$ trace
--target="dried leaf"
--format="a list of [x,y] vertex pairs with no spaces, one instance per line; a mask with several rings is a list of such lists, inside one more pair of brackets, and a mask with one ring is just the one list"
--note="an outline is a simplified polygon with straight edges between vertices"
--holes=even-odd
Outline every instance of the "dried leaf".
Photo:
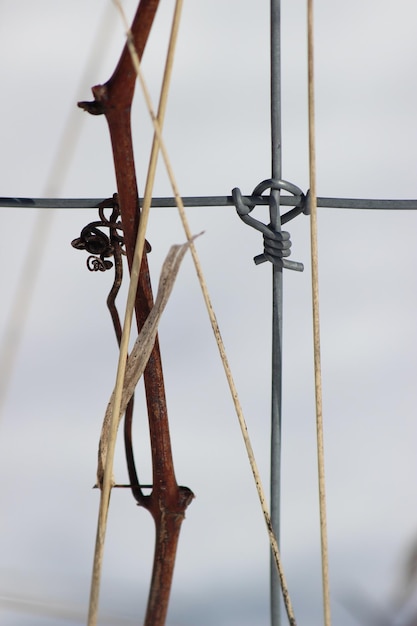
[[[161,316],[168,301],[183,258],[190,245],[189,242],[181,245],[173,245],[169,251],[162,268],[156,300],[137,338],[127,362],[120,413],[118,419],[119,424],[137,384],[145,369],[154,345]],[[97,484],[101,487],[103,479],[108,447],[108,443],[112,418],[114,390],[107,408],[102,427],[99,445],[97,475]]]

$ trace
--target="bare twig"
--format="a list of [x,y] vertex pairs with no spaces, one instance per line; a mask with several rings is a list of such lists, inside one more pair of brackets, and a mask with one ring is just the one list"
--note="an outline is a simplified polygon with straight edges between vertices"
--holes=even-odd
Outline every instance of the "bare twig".
[[[171,448],[161,360],[157,337],[144,373],[152,455],[153,477],[153,490],[149,496],[141,495],[139,503],[150,511],[154,519],[156,527],[155,553],[151,587],[145,621],[145,626],[161,626],[165,623],[178,539],[184,513],[193,496],[189,489],[177,485],[174,470]],[[126,251],[133,279],[135,247],[140,218],[140,213],[132,144],[130,114],[136,77],[127,44],[113,75],[107,83],[93,88],[94,102],[78,104],[92,114],[104,114],[108,123],[111,138]],[[133,44],[138,55],[142,56],[158,4],[157,0],[141,0],[131,28]],[[153,300],[147,261],[144,255],[140,268],[135,303],[136,317],[139,333],[143,327],[153,306]],[[103,485],[110,486],[111,476],[107,468]],[[98,606],[90,607],[90,613],[96,615]],[[98,605],[98,593],[91,604]],[[92,588],[99,583],[93,576]],[[104,494],[103,507],[109,505]],[[118,364],[124,366],[122,358]],[[110,462],[105,467],[110,468]]]

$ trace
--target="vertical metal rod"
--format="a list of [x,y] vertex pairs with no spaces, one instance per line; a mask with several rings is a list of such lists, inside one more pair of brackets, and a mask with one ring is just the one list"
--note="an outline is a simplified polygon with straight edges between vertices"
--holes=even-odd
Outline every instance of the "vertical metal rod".
[[[283,281],[282,268],[273,265],[272,272],[273,291],[272,310],[272,373],[271,396],[271,520],[278,543],[280,539],[280,494],[281,472],[281,421],[282,399],[282,305]],[[271,105],[271,152],[272,178],[278,180],[282,179],[281,142],[281,21],[280,0],[271,0],[270,5]],[[275,565],[271,558],[270,569],[270,596],[271,626],[281,626],[281,594],[279,580]],[[281,230],[280,211],[280,192],[275,190],[270,192],[275,201],[271,206],[271,225],[274,230]]]

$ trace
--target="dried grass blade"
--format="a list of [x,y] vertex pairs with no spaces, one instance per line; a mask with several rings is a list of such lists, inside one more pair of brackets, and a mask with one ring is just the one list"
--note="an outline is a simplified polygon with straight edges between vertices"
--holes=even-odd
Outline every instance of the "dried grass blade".
[[[190,246],[190,241],[180,245],[173,245],[169,251],[162,268],[155,304],[135,342],[134,346],[127,362],[119,415],[117,419],[119,424],[137,384],[143,373],[152,351],[161,317],[172,291],[180,266],[185,254]],[[110,435],[115,392],[113,390],[106,412],[103,423],[99,445],[97,476],[98,486],[102,485]]]

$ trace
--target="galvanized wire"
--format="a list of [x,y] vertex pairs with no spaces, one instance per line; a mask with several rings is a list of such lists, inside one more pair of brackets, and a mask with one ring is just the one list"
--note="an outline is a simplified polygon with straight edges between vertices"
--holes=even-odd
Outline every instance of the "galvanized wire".
[[[272,264],[272,343],[271,366],[271,438],[270,481],[271,521],[279,546],[280,542],[280,506],[281,484],[282,382],[282,327],[283,305],[283,267]],[[271,132],[271,176],[273,180],[281,180],[282,176],[281,131],[281,5],[280,0],[271,0],[270,7],[270,83],[271,87],[270,102]],[[271,557],[270,568],[270,600],[271,626],[281,626],[281,597],[279,581],[274,561]],[[280,205],[281,193],[279,189],[271,189],[270,222],[272,230],[276,232],[281,232]]]
[[[417,210],[417,199],[379,199],[322,197],[317,196],[317,207],[335,209],[376,210]],[[40,198],[0,197],[0,208],[11,208],[76,209],[97,209],[106,198]],[[197,196],[183,197],[183,204],[185,208],[212,207],[235,207],[233,195],[214,195],[212,196]],[[175,197],[156,197],[152,199],[151,206],[155,208],[176,208]],[[300,207],[304,200],[305,196],[284,196],[280,194],[280,206]],[[257,205],[269,205],[269,198],[264,196],[242,195],[244,202],[252,202]],[[144,198],[138,198],[142,207]]]

